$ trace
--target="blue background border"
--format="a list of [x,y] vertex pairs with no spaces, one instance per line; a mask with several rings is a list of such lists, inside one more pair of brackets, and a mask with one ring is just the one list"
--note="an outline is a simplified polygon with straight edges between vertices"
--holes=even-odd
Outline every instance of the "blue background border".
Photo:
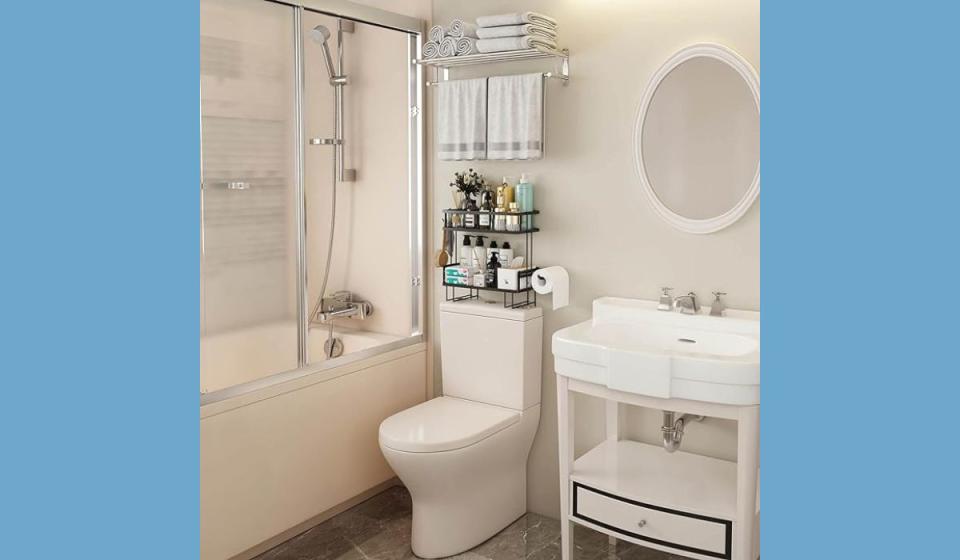
[[3,184],[1,235],[3,251],[2,394],[0,421],[4,488],[0,495],[0,558],[62,558],[187,559],[199,556],[198,412],[199,276],[199,137],[199,11],[197,2],[53,2],[4,2],[0,36]]
[[761,418],[762,556],[774,560],[825,558],[956,558],[957,443],[956,414],[960,365],[947,355],[958,345],[956,319],[958,241],[958,114],[957,7],[949,2],[764,2],[762,6],[763,109],[762,124],[763,195],[762,252],[763,376]]

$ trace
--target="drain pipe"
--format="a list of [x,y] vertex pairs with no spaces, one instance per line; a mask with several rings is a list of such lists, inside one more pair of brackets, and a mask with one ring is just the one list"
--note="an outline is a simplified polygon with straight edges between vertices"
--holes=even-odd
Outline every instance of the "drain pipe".
[[672,453],[679,449],[683,436],[685,423],[692,421],[700,422],[704,420],[705,416],[697,416],[686,414],[681,415],[676,419],[676,413],[672,411],[663,411],[663,418],[661,430],[662,434],[663,446],[668,453]]

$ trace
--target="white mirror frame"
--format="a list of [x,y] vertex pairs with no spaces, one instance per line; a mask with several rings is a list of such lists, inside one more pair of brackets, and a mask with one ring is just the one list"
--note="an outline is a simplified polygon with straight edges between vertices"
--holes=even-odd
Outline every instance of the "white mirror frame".
[[735,51],[718,44],[703,43],[693,45],[683,49],[667,60],[653,76],[649,82],[638,109],[634,138],[634,149],[635,167],[647,197],[660,217],[679,230],[696,234],[704,234],[716,232],[731,225],[741,218],[751,206],[759,194],[760,166],[759,161],[750,187],[738,203],[721,215],[707,219],[693,219],[682,216],[668,208],[657,196],[650,182],[643,162],[642,145],[642,132],[646,114],[655,93],[661,82],[671,71],[684,62],[693,58],[708,57],[725,63],[737,71],[751,90],[759,114],[760,104],[759,79],[753,67]]

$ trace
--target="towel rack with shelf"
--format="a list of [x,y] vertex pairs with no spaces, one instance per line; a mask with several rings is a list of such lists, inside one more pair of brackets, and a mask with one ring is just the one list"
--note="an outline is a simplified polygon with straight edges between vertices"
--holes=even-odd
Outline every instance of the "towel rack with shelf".
[[427,59],[415,59],[414,62],[419,65],[433,67],[435,71],[434,81],[427,81],[426,86],[434,86],[449,79],[449,68],[455,67],[538,59],[552,59],[559,60],[560,66],[558,71],[543,72],[544,77],[561,80],[563,85],[567,85],[569,78],[569,49],[556,50],[539,48],[515,51],[510,51]]

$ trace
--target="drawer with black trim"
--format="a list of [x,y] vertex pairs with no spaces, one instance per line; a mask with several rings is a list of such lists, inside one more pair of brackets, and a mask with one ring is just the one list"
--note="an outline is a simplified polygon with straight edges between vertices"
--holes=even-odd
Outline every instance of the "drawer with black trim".
[[672,548],[681,553],[692,553],[712,558],[731,559],[732,521],[675,510],[652,504],[646,504],[573,482],[573,517],[636,540]]

